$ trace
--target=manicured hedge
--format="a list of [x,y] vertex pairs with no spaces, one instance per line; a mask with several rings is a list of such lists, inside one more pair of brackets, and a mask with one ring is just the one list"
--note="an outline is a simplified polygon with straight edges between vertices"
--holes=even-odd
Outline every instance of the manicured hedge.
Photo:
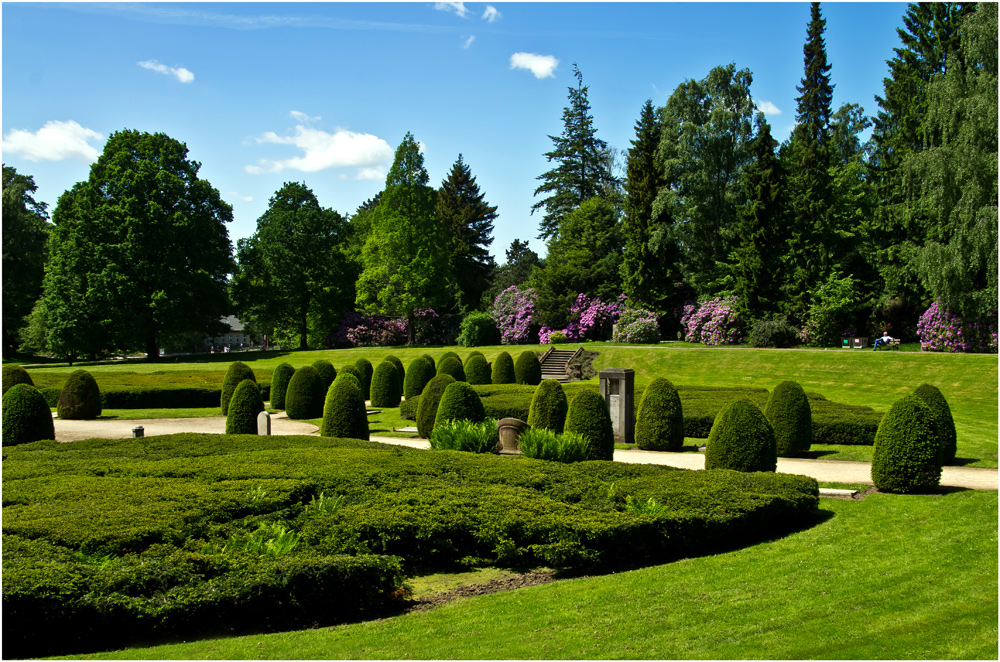
[[258,386],[254,380],[248,379],[241,382],[234,392],[229,404],[225,430],[226,434],[258,434],[257,415],[265,409]]
[[296,370],[289,382],[286,394],[285,412],[289,419],[314,419],[322,416],[325,394],[322,379],[314,367],[308,365]]
[[391,408],[399,406],[402,394],[401,385],[398,378],[398,369],[394,362],[385,360],[375,368],[372,379],[370,400],[373,407],[387,407]]
[[102,413],[101,394],[98,384],[91,374],[85,370],[77,370],[72,373],[61,391],[57,406],[57,411],[59,418],[69,420],[89,420],[96,419]]
[[437,370],[437,374],[447,374],[451,376],[457,381],[466,382],[466,377],[462,361],[457,356],[449,356],[439,361]]
[[581,391],[570,401],[564,431],[581,434],[587,441],[589,449],[589,460],[613,460],[614,444],[614,435],[611,418],[603,397],[597,391]]
[[773,429],[765,416],[757,406],[748,400],[736,400],[719,414],[707,442],[705,454],[705,469],[727,469],[745,472],[772,472],[776,470],[777,460],[775,437]]
[[2,366],[2,394],[4,394],[12,387],[17,384],[22,383],[31,386],[35,386],[28,372],[22,366],[15,364],[10,364]]
[[220,403],[223,416],[228,413],[228,406],[234,392],[239,383],[246,379],[256,380],[255,376],[251,368],[241,361],[237,361],[230,364],[223,380]]
[[793,457],[809,450],[813,436],[811,410],[807,396],[800,385],[794,381],[785,381],[780,383],[772,390],[764,409],[764,413],[774,432],[778,457]]
[[644,391],[636,414],[635,425],[635,441],[639,448],[643,450],[677,452],[681,450],[685,436],[683,407],[676,389],[670,381],[664,378],[657,378]]
[[447,385],[440,400],[435,417],[435,427],[440,424],[449,421],[465,420],[480,423],[485,419],[485,412],[481,401],[477,393],[466,381],[455,381]]
[[937,387],[925,383],[916,389],[914,394],[926,403],[935,415],[940,442],[942,464],[948,465],[954,461],[957,450],[957,436],[953,419],[949,405],[941,392]]
[[881,491],[911,493],[931,490],[939,485],[942,467],[941,438],[935,413],[923,399],[915,395],[905,397],[893,404],[880,424],[873,449],[871,468],[872,483]]
[[382,360],[391,362],[396,367],[397,373],[397,392],[402,396],[405,379],[405,369],[401,360],[394,355],[388,355]]
[[416,417],[418,435],[425,439],[429,439],[434,427],[441,398],[449,385],[455,382],[454,378],[447,374],[441,374],[436,376],[428,382],[420,396]]
[[341,437],[368,440],[370,436],[365,403],[361,389],[353,375],[346,375],[341,379],[336,380],[327,393],[320,433],[323,437]]
[[526,421],[532,429],[546,429],[558,434],[562,433],[564,428],[568,409],[568,403],[566,395],[561,384],[553,379],[548,379],[541,382],[533,395],[527,419],[520,419]]
[[512,384],[516,383],[516,377],[513,360],[510,354],[503,350],[494,361],[492,365],[491,380],[493,384]]
[[519,355],[515,364],[515,382],[519,384],[524,384],[536,386],[541,382],[541,365],[537,355],[534,351],[526,350]]
[[312,365],[320,376],[323,384],[324,393],[330,388],[337,375],[337,371],[330,361],[325,359],[317,359]]
[[287,362],[283,362],[276,367],[272,373],[270,397],[269,400],[272,408],[282,410],[285,408],[285,399],[288,383],[295,371],[294,367]]
[[361,374],[361,383],[362,393],[365,400],[370,400],[370,389],[374,368],[370,361],[362,357],[356,360],[354,365]]
[[490,365],[482,354],[477,353],[469,356],[465,363],[464,370],[468,383],[475,385],[484,385],[492,383],[492,375]]
[[13,385],[2,397],[2,446],[11,446],[46,439],[55,439],[52,415],[42,395],[31,385],[21,383]]

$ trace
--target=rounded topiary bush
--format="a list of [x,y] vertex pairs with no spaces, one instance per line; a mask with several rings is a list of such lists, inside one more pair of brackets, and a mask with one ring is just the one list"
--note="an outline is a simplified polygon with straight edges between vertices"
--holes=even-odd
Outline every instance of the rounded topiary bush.
[[258,384],[254,380],[248,379],[241,382],[234,392],[229,404],[225,430],[225,434],[258,434],[257,415],[265,409]]
[[345,373],[353,376],[358,379],[359,384],[361,384],[363,377],[361,370],[355,366],[351,365],[344,365],[338,373],[338,377],[341,373]]
[[532,429],[546,429],[558,433],[563,433],[568,409],[568,401],[561,384],[553,379],[542,380],[531,400],[527,422]]
[[250,379],[256,381],[254,374],[250,367],[241,361],[237,361],[230,364],[225,375],[222,388],[221,401],[221,409],[223,415],[227,415],[229,403],[235,390],[239,383],[246,379]]
[[577,394],[569,404],[564,431],[581,434],[588,442],[588,460],[613,460],[614,446],[614,434],[610,414],[602,396],[596,391],[586,390]]
[[453,351],[449,351],[442,355],[438,360],[438,374],[440,374],[439,366],[441,362],[445,360],[450,357],[453,357],[461,361],[460,357],[457,353]]
[[12,387],[17,384],[25,384],[31,386],[35,386],[28,372],[22,366],[14,364],[4,365],[2,369],[2,393],[4,394]]
[[47,439],[55,439],[53,420],[50,409],[41,393],[33,386],[25,384],[15,384],[2,396],[2,446],[9,446]]
[[369,430],[367,416],[367,410],[361,389],[352,375],[336,380],[327,393],[320,432],[320,436],[349,438],[369,440]]
[[431,379],[425,387],[420,396],[416,419],[419,437],[429,439],[434,427],[439,404],[442,396],[448,385],[455,382],[454,378],[447,374],[440,374]]
[[360,373],[362,394],[365,400],[370,399],[370,389],[374,368],[370,361],[362,357],[355,362],[354,366]]
[[430,365],[436,376],[436,362],[434,358],[429,354],[424,353],[422,356]]
[[435,426],[450,421],[469,421],[480,424],[485,418],[485,410],[482,402],[477,392],[466,381],[456,381],[447,385],[440,400],[435,418]]
[[673,384],[665,378],[657,378],[645,388],[637,411],[635,423],[635,442],[641,450],[678,452],[683,448],[684,434],[683,411],[679,395]]
[[515,364],[515,383],[522,384],[537,386],[541,380],[541,365],[537,355],[534,351],[526,350],[520,354]]
[[492,379],[491,369],[485,357],[481,354],[473,354],[467,359],[464,369],[467,383],[477,385],[492,384]]
[[705,469],[728,469],[746,472],[772,472],[776,470],[777,460],[775,437],[773,429],[761,410],[749,400],[741,399],[733,402],[717,415],[709,435],[705,453]]
[[323,359],[317,359],[312,365],[320,376],[323,384],[324,392],[331,386],[337,375],[337,371],[330,361]]
[[310,419],[322,417],[325,393],[321,377],[313,366],[305,366],[295,371],[288,385],[285,401],[285,412],[289,419]]
[[516,378],[514,364],[512,357],[508,352],[502,351],[493,362],[491,374],[491,380],[493,384],[511,384],[516,383]]
[[405,398],[409,399],[420,395],[426,385],[435,375],[434,367],[425,355],[413,360],[406,371],[403,394]]
[[270,406],[274,409],[285,409],[285,401],[288,384],[295,370],[289,363],[280,363],[274,370],[272,374],[270,393]]
[[[360,379],[354,374],[350,372],[345,371],[341,371],[338,375],[336,379],[334,380],[334,384],[343,381],[349,381],[354,384],[361,390],[362,385]],[[329,395],[329,389],[328,391],[328,397]]]
[[405,378],[405,370],[403,364],[399,358],[393,355],[385,357],[384,361],[389,361],[395,366],[397,373],[396,377],[397,383],[397,390],[400,395],[403,393]]
[[96,381],[90,373],[84,370],[76,370],[70,376],[66,382],[60,394],[57,407],[58,416],[62,419],[73,420],[85,420],[94,419],[101,415],[102,409],[101,393]]
[[956,457],[957,449],[957,436],[954,422],[951,411],[946,399],[937,387],[924,383],[913,393],[927,404],[935,415],[940,439],[941,459],[943,465],[952,463]]
[[909,493],[933,489],[939,485],[942,467],[939,431],[935,413],[919,396],[911,395],[903,398],[892,405],[880,423],[875,437],[872,455],[871,476],[873,484],[880,490],[892,492]]
[[370,400],[373,407],[387,407],[391,408],[399,406],[402,392],[397,379],[398,373],[395,364],[386,359],[375,368],[372,379]]
[[449,356],[438,362],[437,374],[447,374],[451,376],[457,381],[466,382],[466,376],[462,362],[457,356]]
[[794,381],[783,381],[771,391],[764,410],[765,416],[771,425],[774,432],[778,457],[791,457],[808,451],[813,438],[811,409],[807,396],[800,385]]

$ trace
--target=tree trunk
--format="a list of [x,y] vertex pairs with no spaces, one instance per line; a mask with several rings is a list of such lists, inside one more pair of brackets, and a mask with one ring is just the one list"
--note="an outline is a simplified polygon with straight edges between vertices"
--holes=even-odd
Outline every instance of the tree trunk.
[[156,341],[156,333],[155,329],[148,329],[146,337],[146,342],[147,362],[158,362],[160,358],[159,348]]
[[413,346],[415,342],[415,315],[412,310],[407,312],[407,341],[406,345],[409,347]]

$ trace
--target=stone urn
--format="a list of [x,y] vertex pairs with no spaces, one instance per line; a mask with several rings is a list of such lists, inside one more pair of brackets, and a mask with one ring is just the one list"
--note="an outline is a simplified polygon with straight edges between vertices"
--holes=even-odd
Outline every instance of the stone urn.
[[520,419],[512,418],[505,418],[498,421],[498,425],[500,444],[499,454],[512,455],[521,453],[518,443],[518,439],[521,433],[529,428],[528,424]]

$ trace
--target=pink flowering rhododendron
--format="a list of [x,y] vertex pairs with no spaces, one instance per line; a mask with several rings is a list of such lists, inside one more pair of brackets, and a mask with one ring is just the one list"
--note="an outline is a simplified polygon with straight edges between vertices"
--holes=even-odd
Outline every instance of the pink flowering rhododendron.
[[734,300],[717,298],[712,300],[684,306],[684,314],[681,320],[681,324],[685,331],[685,341],[710,345],[735,344],[743,341],[740,321],[737,314]]
[[985,320],[978,318],[971,320],[963,320],[935,302],[925,312],[918,321],[917,330],[922,350],[944,352],[991,352],[996,353],[998,348],[997,319],[995,314]]
[[515,286],[511,286],[499,294],[496,298],[490,313],[501,334],[501,343],[506,344],[528,344],[534,342],[533,321],[535,311],[534,306],[537,297],[533,289],[520,290]]

